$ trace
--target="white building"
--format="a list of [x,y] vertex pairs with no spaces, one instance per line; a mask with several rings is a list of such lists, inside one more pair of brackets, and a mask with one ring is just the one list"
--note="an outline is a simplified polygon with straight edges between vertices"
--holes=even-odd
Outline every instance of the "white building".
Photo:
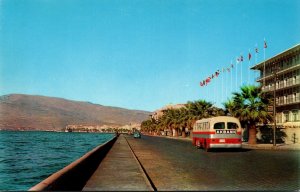
[[[260,75],[257,80],[262,86],[262,90],[266,92],[273,94],[275,86],[276,83],[276,121],[277,125],[283,128],[287,135],[286,143],[292,142],[294,136],[299,139],[295,141],[299,143],[300,131],[300,44],[295,46],[264,61],[255,65],[251,69],[260,71]],[[277,77],[275,83],[275,76]]]

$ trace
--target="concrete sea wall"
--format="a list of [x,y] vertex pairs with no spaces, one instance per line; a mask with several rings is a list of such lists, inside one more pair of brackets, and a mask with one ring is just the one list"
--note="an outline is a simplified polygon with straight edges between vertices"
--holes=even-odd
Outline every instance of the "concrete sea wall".
[[95,171],[102,160],[106,155],[116,141],[117,137],[114,138],[107,142],[95,148],[87,153],[83,156],[62,169],[55,173],[50,176],[36,185],[29,189],[29,191],[60,191],[64,190],[79,191],[83,188],[87,181]]

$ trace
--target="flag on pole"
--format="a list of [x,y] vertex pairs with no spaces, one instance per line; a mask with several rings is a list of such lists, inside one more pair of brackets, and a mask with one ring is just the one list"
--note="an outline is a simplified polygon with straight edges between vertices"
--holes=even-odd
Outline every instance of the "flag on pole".
[[243,62],[243,56],[241,54],[240,61]]
[[259,53],[259,51],[257,47],[255,49],[256,54],[257,53]]
[[267,43],[264,39],[264,48],[267,48]]
[[250,62],[252,56],[250,52],[249,51],[248,58]]
[[206,80],[206,85],[210,82],[211,78],[212,77],[208,77]]
[[200,81],[200,86],[204,86],[205,85],[205,81],[201,82]]

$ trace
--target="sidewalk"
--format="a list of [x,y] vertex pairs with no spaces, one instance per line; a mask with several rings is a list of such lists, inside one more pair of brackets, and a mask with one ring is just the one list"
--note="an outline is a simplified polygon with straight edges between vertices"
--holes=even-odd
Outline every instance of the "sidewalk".
[[295,144],[276,144],[276,146],[273,146],[273,144],[254,144],[256,145],[246,143],[245,141],[243,144],[242,142],[242,148],[249,149],[255,149],[272,150],[300,150],[300,145],[299,143]]
[[125,135],[120,135],[117,140],[94,173],[86,184],[82,191],[153,191],[148,179],[135,156],[134,155],[129,145],[124,136]]

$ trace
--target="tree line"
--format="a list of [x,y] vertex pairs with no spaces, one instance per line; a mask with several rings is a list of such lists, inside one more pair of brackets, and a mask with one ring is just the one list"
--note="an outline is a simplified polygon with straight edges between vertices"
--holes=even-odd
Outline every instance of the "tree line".
[[177,109],[169,109],[163,110],[163,114],[156,119],[152,118],[146,120],[141,123],[141,131],[151,134],[155,134],[159,135],[163,132],[170,132],[175,134],[172,136],[178,137],[179,133],[181,133],[182,137],[186,137],[186,133],[190,133],[193,128],[194,123],[199,119],[225,115],[235,117],[239,119],[243,128],[248,127],[249,131],[249,143],[254,144],[256,143],[256,127],[258,123],[266,124],[272,122],[273,117],[272,113],[268,112],[268,107],[272,104],[273,100],[272,96],[262,91],[260,86],[248,85],[241,87],[239,92],[233,92],[232,97],[223,103],[224,108],[215,107],[212,103],[204,100],[190,101],[186,103],[184,107]]

